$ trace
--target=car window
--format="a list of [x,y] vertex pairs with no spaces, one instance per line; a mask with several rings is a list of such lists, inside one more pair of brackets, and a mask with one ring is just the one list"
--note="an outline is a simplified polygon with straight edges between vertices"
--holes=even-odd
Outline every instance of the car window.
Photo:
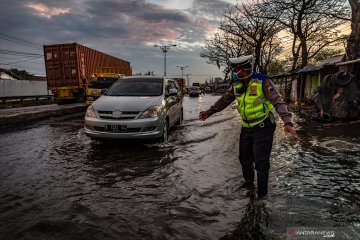
[[178,92],[180,88],[179,87],[177,83],[178,82],[173,81],[169,81],[171,88],[174,88],[178,90]]
[[111,86],[105,95],[110,96],[159,96],[162,94],[163,90],[163,79],[139,78],[124,78],[119,80]]
[[169,89],[173,87],[171,85],[169,80],[168,82],[167,80],[166,84],[165,89],[166,94],[169,94]]

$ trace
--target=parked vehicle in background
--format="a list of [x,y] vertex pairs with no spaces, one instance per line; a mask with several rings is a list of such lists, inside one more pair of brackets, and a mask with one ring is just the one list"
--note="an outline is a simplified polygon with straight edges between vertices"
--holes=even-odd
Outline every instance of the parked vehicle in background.
[[214,91],[215,93],[219,93],[222,94],[226,92],[227,92],[231,85],[230,83],[219,83],[216,87]]
[[170,128],[176,124],[181,124],[183,120],[183,96],[176,80],[159,77],[147,76],[131,76],[122,78],[115,83],[99,98],[94,103],[88,107],[85,117],[85,134],[94,139],[105,139],[109,138],[130,139],[159,139],[162,141],[167,141]]
[[56,101],[60,104],[66,102],[85,102],[86,89],[89,85],[89,80],[92,74],[96,72],[96,67],[115,67],[122,70],[118,74],[123,74],[127,76],[131,75],[130,62],[120,59],[98,51],[81,45],[76,43],[70,43],[68,44],[44,45],[44,53],[46,73],[48,87],[54,95]]
[[188,90],[188,93],[190,97],[197,97],[201,94],[201,90],[200,87],[196,86],[190,86]]

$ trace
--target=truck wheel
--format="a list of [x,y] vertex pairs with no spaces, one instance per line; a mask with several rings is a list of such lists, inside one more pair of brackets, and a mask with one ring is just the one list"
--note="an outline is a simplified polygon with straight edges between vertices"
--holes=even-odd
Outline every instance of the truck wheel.
[[164,125],[163,132],[162,136],[160,138],[160,142],[167,142],[168,140],[168,132],[169,130],[167,121],[165,121]]

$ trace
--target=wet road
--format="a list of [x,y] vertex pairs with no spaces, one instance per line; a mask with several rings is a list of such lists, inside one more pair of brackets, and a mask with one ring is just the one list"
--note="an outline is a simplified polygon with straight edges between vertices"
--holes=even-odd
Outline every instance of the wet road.
[[197,120],[198,112],[208,108],[218,97],[208,95],[198,98],[185,98],[184,106],[185,116],[183,125],[172,129],[169,143],[164,144],[131,142],[104,142],[92,141],[84,135],[82,117],[44,121],[24,128],[0,133],[0,239],[175,239],[286,239],[286,228],[303,226],[322,227],[348,227],[354,231],[360,227],[359,201],[360,197],[360,125],[346,125],[333,128],[322,128],[314,123],[295,116],[296,127],[302,140],[300,144],[285,135],[281,127],[277,128],[272,155],[270,181],[270,194],[267,200],[256,200],[253,193],[239,188],[241,183],[241,169],[237,158],[240,120],[234,106],[216,114],[203,123]]

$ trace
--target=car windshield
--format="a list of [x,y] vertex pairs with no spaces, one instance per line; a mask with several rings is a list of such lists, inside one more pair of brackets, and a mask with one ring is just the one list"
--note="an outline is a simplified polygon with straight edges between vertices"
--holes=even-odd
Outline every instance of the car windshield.
[[196,87],[192,86],[191,85],[190,90],[194,90],[195,91],[199,90],[199,87]]
[[158,96],[162,94],[163,90],[163,79],[140,78],[125,78],[119,80],[111,86],[108,90],[105,95],[110,96]]

